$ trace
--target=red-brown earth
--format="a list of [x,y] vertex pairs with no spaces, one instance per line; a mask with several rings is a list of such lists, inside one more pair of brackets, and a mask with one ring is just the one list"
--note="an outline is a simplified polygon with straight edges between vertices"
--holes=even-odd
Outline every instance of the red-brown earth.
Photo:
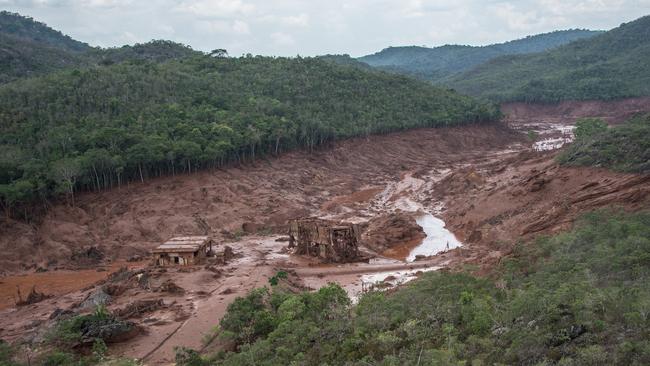
[[[566,229],[582,212],[613,205],[626,210],[649,208],[650,185],[649,176],[617,173],[602,169],[562,167],[553,160],[558,151],[535,152],[526,136],[504,125],[480,125],[453,128],[423,129],[344,141],[312,153],[296,151],[241,167],[152,180],[113,191],[80,194],[76,208],[62,203],[54,206],[37,225],[4,220],[0,224],[0,265],[6,276],[0,279],[1,294],[14,292],[17,275],[26,292],[35,283],[40,291],[57,295],[38,303],[0,311],[0,338],[10,341],[39,339],[53,323],[49,316],[57,309],[81,310],[77,305],[104,285],[87,286],[108,272],[96,272],[72,286],[55,290],[56,278],[69,274],[56,269],[78,269],[80,254],[102,252],[103,259],[90,254],[91,264],[84,260],[83,266],[108,266],[136,255],[146,256],[147,251],[173,235],[210,233],[220,244],[232,246],[239,257],[224,265],[165,270],[146,268],[147,285],[118,282],[110,289],[116,290],[108,306],[111,311],[124,311],[138,305],[162,300],[164,304],[132,319],[146,331],[128,342],[111,346],[111,353],[143,359],[148,366],[173,362],[173,346],[182,345],[202,350],[204,335],[209,335],[230,302],[252,288],[264,285],[277,270],[295,271],[296,280],[314,288],[330,281],[340,282],[354,297],[363,287],[367,274],[428,270],[472,264],[483,270],[495,264],[519,240]],[[447,225],[464,243],[463,247],[409,264],[379,255],[370,264],[322,265],[313,260],[289,254],[274,232],[281,232],[288,219],[309,215],[361,223],[402,212],[412,215],[431,213],[446,220]],[[650,110],[648,99],[624,102],[572,103],[559,107],[521,105],[504,107],[507,123],[519,130],[537,128],[553,131],[559,126],[570,125],[579,117],[602,116],[613,122],[642,110]],[[170,280],[184,290],[181,294],[158,291]],[[392,249],[413,247],[405,235],[403,244],[390,239]],[[49,272],[34,273],[38,266]],[[401,237],[396,230],[392,238]],[[91,272],[78,272],[80,277]]]

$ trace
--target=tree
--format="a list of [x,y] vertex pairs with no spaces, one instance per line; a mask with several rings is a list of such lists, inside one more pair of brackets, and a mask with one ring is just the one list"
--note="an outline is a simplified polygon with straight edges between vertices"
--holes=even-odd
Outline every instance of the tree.
[[228,53],[226,49],[214,49],[208,54],[212,57],[220,58],[224,58],[228,57]]
[[576,127],[574,132],[576,139],[582,139],[593,136],[602,132],[607,131],[608,127],[606,122],[599,118],[583,118],[576,121]]
[[53,163],[51,173],[53,178],[59,187],[60,187],[71,196],[71,205],[75,207],[75,198],[74,193],[78,178],[82,173],[82,166],[78,158],[63,158]]
[[5,218],[10,219],[12,209],[17,203],[21,203],[29,202],[33,195],[34,187],[32,183],[27,180],[21,179],[8,184],[0,184],[0,202],[2,202],[2,206],[5,213]]

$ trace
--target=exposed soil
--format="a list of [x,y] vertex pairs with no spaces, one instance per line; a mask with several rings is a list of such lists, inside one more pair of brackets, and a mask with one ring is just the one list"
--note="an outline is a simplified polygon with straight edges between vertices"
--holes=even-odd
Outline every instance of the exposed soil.
[[573,124],[578,118],[593,117],[598,117],[604,119],[610,124],[614,124],[623,122],[635,114],[650,111],[650,97],[640,97],[607,102],[603,101],[567,101],[556,104],[533,104],[517,102],[518,103],[506,103],[501,105],[501,110],[505,115],[507,121],[517,123],[534,123],[538,122],[551,123]]
[[[291,286],[316,288],[332,281],[340,283],[354,298],[378,280],[389,288],[426,271],[472,264],[485,271],[511,250],[514,241],[563,230],[585,211],[614,205],[630,211],[650,207],[650,177],[610,172],[602,169],[561,167],[553,160],[558,151],[537,152],[523,133],[533,124],[552,135],[563,135],[578,116],[606,116],[613,123],[649,104],[640,99],[627,102],[579,104],[558,107],[519,105],[505,107],[512,129],[502,126],[478,126],[418,130],[346,141],[314,153],[294,152],[244,167],[163,178],[107,192],[81,194],[74,209],[62,204],[54,207],[40,224],[32,226],[16,222],[1,222],[0,250],[5,254],[0,260],[5,277],[0,278],[0,291],[5,309],[0,311],[0,339],[38,341],[55,322],[57,314],[92,311],[84,305],[104,301],[109,309],[134,322],[145,331],[129,341],[110,346],[110,353],[143,359],[148,366],[173,363],[174,346],[216,349],[224,346],[211,341],[212,330],[233,300],[253,288],[265,285],[280,270],[291,273]],[[364,249],[374,257],[370,262],[328,266],[313,259],[288,254],[283,237],[287,220],[304,216],[361,223],[368,227]],[[117,262],[136,256],[146,257],[149,250],[171,236],[208,233],[219,242],[217,252],[230,247],[233,254],[203,266],[162,269],[131,262],[132,269],[106,277],[117,269]],[[412,263],[401,261],[421,239],[421,230],[412,222],[414,215],[426,212],[442,218],[465,245]],[[56,295],[22,307],[11,307],[18,282],[27,293],[35,283],[40,294]],[[108,271],[98,273],[95,267],[104,265]]]
[[366,247],[387,257],[396,259],[403,260],[408,256],[409,249],[419,244],[426,235],[421,227],[417,224],[413,214],[400,211],[397,212],[379,216],[370,220],[366,229],[362,236],[362,242]]
[[[260,160],[253,166],[156,179],[117,190],[79,195],[75,208],[62,204],[54,206],[38,226],[15,222],[2,223],[0,271],[14,273],[38,267],[49,268],[79,268],[75,256],[93,246],[104,254],[104,261],[123,259],[136,255],[145,255],[148,251],[170,237],[208,233],[217,239],[241,233],[244,226],[261,230],[283,228],[287,220],[309,214],[323,207],[334,215],[365,206],[377,188],[396,180],[404,173],[436,166],[445,168],[461,162],[482,158],[486,152],[497,151],[507,144],[522,140],[520,135],[501,126],[483,126],[440,129],[424,129],[346,141],[315,153],[295,152],[286,154],[278,159]],[[339,204],[325,204],[333,201]]]
[[[650,207],[650,175],[641,175],[617,173],[603,169],[562,167],[554,161],[555,152],[544,154],[523,154],[501,162],[486,165],[477,170],[462,169],[456,172],[434,187],[435,195],[444,194],[446,199],[455,202],[443,215],[452,228],[464,241],[488,244],[508,242],[540,233],[548,234],[566,229],[580,213],[606,206],[614,206],[629,210],[635,210]],[[478,186],[467,186],[464,182],[466,176],[471,174],[480,177],[485,183]]]

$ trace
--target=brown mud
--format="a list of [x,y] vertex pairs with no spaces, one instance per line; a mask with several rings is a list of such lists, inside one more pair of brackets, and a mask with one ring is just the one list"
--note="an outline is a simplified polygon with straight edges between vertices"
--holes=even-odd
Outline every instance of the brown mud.
[[[628,102],[570,104],[559,107],[521,105],[504,107],[509,125],[485,125],[409,131],[340,142],[318,152],[292,152],[248,166],[158,179],[107,192],[81,194],[76,208],[57,204],[38,225],[1,221],[0,250],[7,254],[0,259],[5,276],[0,279],[0,293],[6,301],[19,281],[26,293],[35,282],[39,292],[56,295],[34,304],[0,310],[0,338],[9,341],[37,342],[54,323],[53,316],[63,310],[84,312],[80,305],[97,296],[100,289],[110,292],[107,305],[110,311],[126,314],[145,331],[128,342],[111,345],[110,353],[141,359],[148,365],[172,364],[175,346],[216,349],[224,346],[211,342],[213,330],[231,302],[254,287],[264,286],[280,270],[289,272],[297,286],[316,288],[332,281],[339,283],[355,298],[373,281],[416,278],[422,271],[462,267],[469,264],[483,273],[509,253],[515,241],[567,229],[582,212],[612,206],[631,211],[650,207],[650,177],[618,173],[601,169],[561,167],[553,160],[558,151],[536,152],[531,141],[521,133],[534,124],[559,135],[580,116],[606,116],[613,123],[650,105],[641,99]],[[290,254],[278,233],[283,234],[288,219],[309,216],[360,223],[373,228],[373,242],[362,248],[375,257],[369,263],[329,264]],[[236,257],[224,264],[165,269],[145,267],[122,279],[106,278],[116,263],[137,255],[146,257],[147,251],[174,235],[210,234],[218,241],[217,252],[227,245],[233,248]],[[465,245],[409,264],[400,260],[418,243],[413,226],[393,215],[415,216],[426,212],[444,219],[450,229]],[[94,266],[107,266],[108,272],[97,272],[95,268],[70,271],[79,267],[79,258],[99,261]],[[35,274],[37,266],[49,271]],[[381,237],[381,227],[387,228],[385,237]]]

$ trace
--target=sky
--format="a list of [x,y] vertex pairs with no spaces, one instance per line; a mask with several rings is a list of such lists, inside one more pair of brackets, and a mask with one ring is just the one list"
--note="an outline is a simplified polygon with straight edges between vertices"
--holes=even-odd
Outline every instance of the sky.
[[167,39],[186,44],[198,50],[208,51],[218,48],[226,48],[232,57],[248,53],[281,56],[336,54],[349,54],[355,57],[373,53],[390,46],[414,45],[431,47],[447,44],[487,45],[560,29],[579,28],[607,30],[650,13],[650,0],[524,0],[514,1],[490,0],[208,0],[0,0],[0,9],[28,15],[74,38],[96,46],[109,47],[145,42],[155,39]]

